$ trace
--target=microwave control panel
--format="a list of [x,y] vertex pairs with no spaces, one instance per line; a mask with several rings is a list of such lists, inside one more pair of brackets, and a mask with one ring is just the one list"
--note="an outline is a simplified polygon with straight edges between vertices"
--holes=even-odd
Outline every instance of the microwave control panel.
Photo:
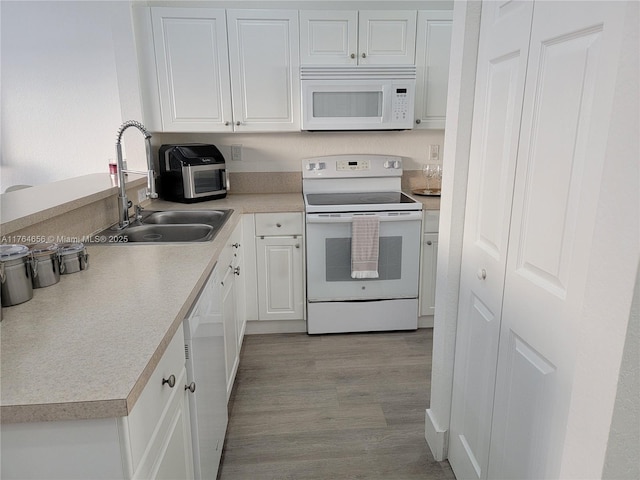
[[394,91],[392,101],[392,111],[393,121],[396,122],[406,121],[408,117],[409,111],[409,105],[408,92],[407,88],[395,88]]

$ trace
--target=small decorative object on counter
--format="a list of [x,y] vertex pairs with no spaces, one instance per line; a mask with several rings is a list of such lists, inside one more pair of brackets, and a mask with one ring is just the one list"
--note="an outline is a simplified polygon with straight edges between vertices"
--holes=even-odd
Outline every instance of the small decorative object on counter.
[[441,165],[437,164],[426,164],[423,168],[423,173],[426,183],[426,189],[416,189],[411,192],[418,195],[433,196],[439,196],[441,193],[442,169]]
[[32,270],[32,265],[29,256],[29,248],[24,245],[7,244],[9,245],[0,245],[0,263],[1,303],[3,307],[11,306],[26,302],[33,297]]
[[31,259],[33,267],[33,288],[41,288],[53,285],[59,282],[60,278],[60,258],[58,252],[59,245],[55,243],[44,243],[33,245],[30,250],[31,254]]
[[89,256],[83,243],[65,243],[59,245],[60,268],[61,274],[69,274],[78,272],[89,268],[88,260]]
[[111,159],[109,159],[109,170],[111,181],[112,186],[119,186],[118,179],[117,163],[115,162]]

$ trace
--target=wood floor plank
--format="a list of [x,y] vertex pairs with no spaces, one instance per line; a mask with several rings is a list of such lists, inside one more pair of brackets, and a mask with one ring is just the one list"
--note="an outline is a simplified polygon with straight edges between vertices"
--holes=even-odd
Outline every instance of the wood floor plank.
[[245,336],[240,366],[229,405],[229,423],[219,476],[220,480],[276,479],[317,480],[338,479],[407,480],[420,479],[451,480],[455,478],[447,462],[434,462],[424,438],[424,413],[429,401],[432,331],[426,329],[413,332],[308,336],[303,334]]

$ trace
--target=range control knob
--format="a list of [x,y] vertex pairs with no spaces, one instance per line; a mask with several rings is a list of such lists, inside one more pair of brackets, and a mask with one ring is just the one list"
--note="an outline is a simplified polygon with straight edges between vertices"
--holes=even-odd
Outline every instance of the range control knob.
[[325,162],[319,162],[316,167],[316,170],[323,170],[327,167],[326,166]]
[[393,161],[393,168],[395,169],[399,169],[401,166],[401,162],[397,160]]
[[315,169],[316,168],[316,164],[311,162],[306,165],[306,170],[311,171]]
[[387,160],[387,161],[384,162],[383,167],[387,169],[392,168],[392,162],[391,162]]

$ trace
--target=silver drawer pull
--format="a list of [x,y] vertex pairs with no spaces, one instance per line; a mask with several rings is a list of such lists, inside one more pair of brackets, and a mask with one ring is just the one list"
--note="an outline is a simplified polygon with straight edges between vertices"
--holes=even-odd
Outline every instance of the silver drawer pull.
[[163,378],[162,383],[163,387],[167,383],[169,387],[172,388],[175,386],[176,380],[175,376],[172,374],[166,379]]
[[189,390],[192,393],[194,393],[196,389],[196,385],[195,382],[191,382],[189,385],[185,385],[185,390]]

